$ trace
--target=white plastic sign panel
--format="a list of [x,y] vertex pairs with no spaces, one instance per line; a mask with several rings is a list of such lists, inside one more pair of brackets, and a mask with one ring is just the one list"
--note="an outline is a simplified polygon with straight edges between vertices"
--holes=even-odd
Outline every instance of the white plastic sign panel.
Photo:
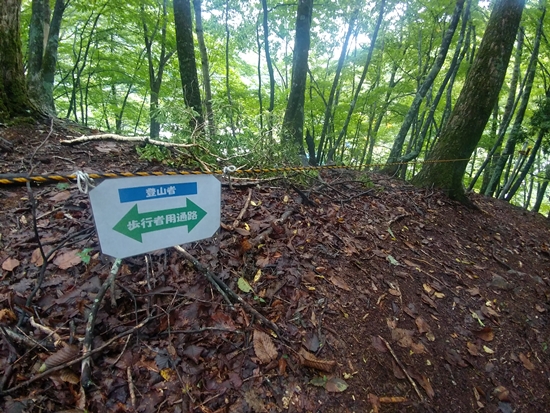
[[123,258],[149,252],[155,250],[211,237],[219,229],[220,221],[221,183],[212,175],[197,175],[195,176],[161,176],[125,178],[106,180],[91,191],[89,195],[102,252],[116,258]]

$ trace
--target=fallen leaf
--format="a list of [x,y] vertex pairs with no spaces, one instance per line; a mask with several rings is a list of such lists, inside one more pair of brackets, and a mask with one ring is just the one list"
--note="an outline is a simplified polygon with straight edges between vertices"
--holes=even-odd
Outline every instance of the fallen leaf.
[[478,287],[474,287],[465,290],[472,296],[481,296],[480,292]]
[[66,345],[59,350],[48,357],[44,362],[39,370],[40,374],[50,368],[56,367],[73,360],[78,356],[79,352],[79,348],[74,345]]
[[431,331],[431,328],[423,318],[419,316],[415,319],[415,323],[417,327],[420,334],[422,334]]
[[431,400],[435,395],[435,393],[431,384],[429,380],[426,376],[422,375],[419,381],[420,385],[423,387],[427,394],[430,398]]
[[386,259],[391,263],[389,264],[395,265],[393,266],[398,266],[401,264],[391,255],[387,255]]
[[0,322],[3,323],[9,323],[17,320],[17,318],[15,314],[12,310],[7,308],[2,308],[4,309],[0,309]]
[[509,390],[505,387],[501,385],[499,385],[493,390],[493,394],[501,401],[508,402],[510,401],[510,394]]
[[469,342],[467,342],[467,348],[469,353],[473,356],[479,356],[479,350],[477,346],[473,343]]
[[402,380],[404,380],[406,377],[401,368],[392,360],[392,370],[395,378]]
[[253,340],[254,350],[256,355],[262,364],[266,364],[277,358],[278,353],[276,348],[271,339],[267,334],[259,330],[254,330],[253,336]]
[[5,260],[2,265],[2,269],[3,269],[6,271],[13,271],[16,267],[20,265],[20,261],[14,258],[12,258],[10,257]]
[[406,348],[410,347],[413,342],[412,337],[414,335],[414,331],[413,330],[409,330],[398,328],[396,328],[392,330],[392,340],[396,341],[399,346]]
[[[192,360],[196,363],[199,364],[201,360],[201,356],[205,349],[205,348],[200,346],[194,345],[187,345],[183,351],[183,354]],[[169,362],[166,364],[169,365],[173,363]],[[159,367],[161,367],[160,364]],[[156,363],[159,364],[161,363]]]
[[434,309],[437,309],[437,307],[434,301],[425,294],[421,294],[421,298],[423,302],[427,304]]
[[494,350],[493,350],[488,347],[484,345],[483,348],[484,351],[488,354],[494,354]]
[[333,285],[334,285],[337,287],[346,291],[351,291],[351,289],[344,280],[337,276],[332,275],[329,279]]
[[519,358],[523,364],[524,367],[529,370],[534,370],[535,368],[534,364],[522,353],[519,353]]
[[412,352],[416,354],[424,354],[426,351],[426,349],[423,343],[419,342],[418,343],[412,342],[410,346]]
[[[265,401],[262,398],[257,392],[255,388],[245,391],[244,398],[250,409],[249,411],[260,412],[264,412],[268,410],[265,405]],[[208,410],[203,410],[206,411]]]
[[325,389],[329,392],[336,393],[340,393],[344,391],[348,388],[348,384],[342,379],[335,377],[333,377],[326,382]]
[[82,262],[81,254],[79,249],[75,249],[68,251],[61,254],[56,257],[53,262],[56,265],[61,269],[67,269],[76,266]]
[[300,361],[303,366],[314,368],[321,371],[330,372],[334,371],[336,365],[336,361],[334,361],[319,359],[309,352],[302,347],[299,352]]
[[61,202],[66,200],[70,198],[71,194],[69,191],[62,191],[51,197],[49,199],[54,202]]
[[237,284],[239,289],[243,292],[246,293],[253,291],[252,287],[250,285],[247,280],[244,277],[240,277],[238,280]]
[[373,348],[382,353],[384,353],[388,351],[388,349],[380,338],[376,336],[371,336],[371,343],[373,347]]
[[327,380],[326,376],[315,376],[309,381],[309,385],[310,384],[317,387],[325,387],[326,383],[327,385]]
[[494,333],[491,327],[484,327],[483,329],[475,331],[473,331],[473,334],[477,337],[486,342],[490,342],[493,341],[494,337]]
[[536,310],[540,313],[542,313],[546,312],[546,309],[540,305],[538,304],[535,305]]

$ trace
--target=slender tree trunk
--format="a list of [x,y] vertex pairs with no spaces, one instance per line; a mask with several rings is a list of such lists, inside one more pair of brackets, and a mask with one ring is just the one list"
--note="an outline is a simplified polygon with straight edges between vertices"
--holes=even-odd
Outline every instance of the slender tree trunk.
[[20,36],[20,14],[21,0],[0,0],[0,7],[0,121],[1,123],[15,116],[26,116],[36,114],[29,99],[23,68],[22,57],[22,50]]
[[55,108],[53,96],[54,82],[55,73],[57,68],[59,36],[64,13],[70,0],[56,0],[48,34],[42,65],[42,78],[44,94],[44,100],[46,107],[50,112],[55,113]]
[[[162,7],[162,11],[157,21],[154,29],[150,33],[145,17],[144,7],[141,8],[146,54],[148,61],[149,82],[150,90],[150,106],[149,110],[150,118],[150,129],[149,134],[152,139],[157,139],[160,134],[160,124],[158,120],[159,97],[164,70],[167,63],[174,52],[172,51],[167,53],[166,48],[167,7],[167,0],[163,0]],[[155,72],[154,60],[152,51],[154,40],[158,32],[159,25],[161,28],[160,32],[161,37],[160,42],[161,50],[158,64],[158,68]]]
[[204,122],[202,114],[202,107],[194,49],[191,7],[189,0],[173,0],[176,35],[176,46],[179,64],[179,70],[182,84],[184,100],[186,106],[193,109],[194,113],[191,120],[191,126],[194,130],[198,130],[202,129]]
[[461,16],[464,3],[464,0],[457,0],[453,14],[451,18],[451,22],[444,36],[436,59],[424,81],[420,87],[406,115],[399,132],[394,142],[386,165],[382,171],[393,176],[400,168],[396,163],[401,161],[400,157],[405,139],[414,120],[417,116],[421,103],[435,80],[445,60],[447,53]]
[[225,3],[225,80],[226,92],[228,101],[229,109],[229,117],[232,136],[235,146],[236,144],[236,129],[233,114],[233,103],[231,94],[230,79],[229,46],[230,36],[229,23],[229,0],[226,0]]
[[[340,76],[345,60],[347,53],[348,43],[354,28],[358,13],[358,10],[354,10],[350,19],[347,32],[345,36],[342,48],[338,62],[335,74],[325,110],[323,125],[318,147],[316,158],[309,160],[310,164],[316,165],[318,161],[322,161],[322,151],[324,147],[325,140],[328,129],[331,122],[333,107],[334,96],[338,86]],[[333,160],[330,158],[329,162]]]
[[301,157],[305,156],[303,144],[304,134],[304,109],[306,84],[308,69],[308,59],[310,44],[310,30],[312,14],[313,0],[298,0],[295,41],[293,55],[292,78],[290,92],[283,120],[282,129],[282,143],[287,148],[294,148]]
[[430,109],[426,119],[423,123],[421,131],[413,150],[407,153],[402,160],[404,162],[408,162],[416,158],[422,150],[423,145],[429,129],[434,122],[434,118],[436,110],[440,102],[446,88],[450,81],[455,78],[465,53],[462,47],[463,45],[470,14],[470,10],[471,0],[469,0],[464,11],[464,15],[462,21],[461,29],[453,57],[443,81],[430,107]]
[[210,76],[209,62],[207,50],[204,38],[204,33],[202,23],[202,14],[201,7],[202,0],[193,0],[195,15],[197,39],[201,56],[201,66],[205,97],[206,117],[208,121],[208,132],[211,138],[216,135],[216,127],[212,104],[212,96]]
[[[492,148],[481,166],[469,185],[468,189],[471,190],[474,186],[481,173],[483,172],[489,163],[494,159],[496,160],[494,154],[501,149],[505,134],[511,121],[516,103],[516,91],[519,78],[521,63],[521,59],[523,47],[523,36],[524,32],[521,28],[518,32],[515,58],[514,67],[510,83],[508,96],[504,111],[502,120],[497,133],[497,138]],[[488,181],[483,183],[481,193],[485,193],[489,185]],[[498,106],[494,108],[498,111]],[[484,181],[487,179],[484,176]]]
[[529,101],[533,85],[538,59],[539,50],[542,34],[544,17],[546,9],[544,9],[539,22],[527,71],[525,78],[525,87],[523,91],[520,104],[516,114],[512,128],[504,150],[496,162],[491,180],[485,194],[490,195],[494,194],[505,166],[508,160],[514,153],[516,144],[521,135],[521,128]]
[[27,69],[27,81],[29,96],[34,102],[40,106],[43,95],[43,87],[41,77],[43,55],[44,49],[45,27],[49,22],[50,13],[48,0],[32,0],[31,9],[31,17],[29,31]]
[[532,211],[537,212],[539,212],[541,206],[547,189],[550,178],[550,163],[547,163],[545,169],[545,173],[544,180],[543,182],[539,184],[537,192],[536,200],[534,205]]
[[[499,0],[495,3],[478,52],[450,118],[441,132],[441,137],[436,144],[419,174],[412,180],[415,184],[423,186],[434,185],[445,190],[450,197],[465,203],[470,203],[464,193],[463,179],[468,160],[476,147],[498,98],[507,69],[525,3],[524,0]],[[450,159],[457,160],[453,162],[439,162]]]
[[357,86],[355,89],[355,93],[350,103],[347,115],[342,128],[337,139],[337,142],[334,147],[338,146],[338,142],[344,139],[356,105],[369,67],[376,42],[385,11],[385,0],[381,0],[380,5],[380,9],[378,17],[373,33],[368,53],[367,58],[361,77]]
[[58,53],[59,36],[63,15],[68,3],[71,0],[55,0],[53,16],[50,23],[50,10],[48,0],[33,0],[32,7],[31,23],[29,29],[29,43],[27,79],[29,90],[29,95],[32,101],[46,113],[54,116],[55,110],[53,96],[54,75],[55,75]]
[[264,44],[264,49],[266,62],[268,70],[270,88],[269,91],[269,97],[268,116],[267,125],[269,138],[269,142],[273,142],[273,113],[275,101],[275,82],[274,73],[270,50],[269,42],[268,13],[267,0],[262,0],[262,9],[263,13],[262,20]]

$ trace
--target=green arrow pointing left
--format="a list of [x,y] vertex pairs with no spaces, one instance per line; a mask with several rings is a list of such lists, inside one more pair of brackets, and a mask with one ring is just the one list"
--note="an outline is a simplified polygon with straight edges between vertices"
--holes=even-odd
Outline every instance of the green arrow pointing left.
[[153,232],[176,227],[187,226],[188,232],[191,232],[196,225],[202,220],[207,213],[193,202],[186,198],[186,207],[140,213],[138,211],[138,206],[136,203],[128,212],[112,229],[139,242],[142,242],[142,234],[149,232]]

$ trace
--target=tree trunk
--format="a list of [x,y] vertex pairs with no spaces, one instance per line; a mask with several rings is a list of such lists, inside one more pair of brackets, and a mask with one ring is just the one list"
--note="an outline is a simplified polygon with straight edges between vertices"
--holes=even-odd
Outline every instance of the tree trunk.
[[54,79],[57,66],[59,39],[59,35],[62,21],[65,10],[70,0],[56,0],[48,34],[46,46],[44,51],[44,55],[42,63],[42,74],[43,90],[44,94],[43,101],[47,110],[55,114],[55,108],[53,96]]
[[521,102],[517,111],[511,131],[504,150],[496,161],[495,166],[491,180],[485,194],[490,195],[494,194],[505,166],[508,160],[514,153],[516,144],[521,135],[521,128],[529,101],[535,76],[536,69],[538,62],[538,54],[541,40],[545,10],[545,8],[538,25],[530,60],[525,78],[525,87],[522,93]]
[[228,147],[232,146],[236,147],[237,145],[236,129],[233,114],[233,104],[231,92],[230,77],[229,48],[230,37],[229,22],[229,0],[225,0],[225,83],[229,109],[229,118],[230,122],[231,134],[233,141],[233,145],[227,145]]
[[[347,115],[342,128],[336,141],[339,142],[345,137],[352,116],[354,112],[357,101],[368,70],[378,35],[379,30],[382,22],[385,11],[385,0],[381,0],[379,14],[370,44],[366,62],[360,79],[358,84],[355,90],[355,93],[350,103]],[[334,147],[338,146],[337,142],[334,146]]]
[[208,55],[204,38],[204,33],[202,23],[202,15],[201,6],[202,0],[193,0],[195,15],[197,40],[198,40],[199,47],[201,58],[201,65],[205,97],[206,117],[208,121],[207,129],[211,138],[216,135],[216,128],[212,104],[212,96],[209,65]]
[[[484,172],[486,167],[492,160],[496,161],[495,153],[501,149],[505,134],[511,121],[516,104],[516,91],[519,78],[523,45],[523,30],[519,29],[518,33],[514,67],[510,83],[508,96],[503,115],[502,120],[498,129],[497,139],[477,173],[472,180],[468,188],[470,191],[474,186],[481,173]],[[479,193],[485,193],[489,185],[485,174],[484,176],[482,188]],[[498,111],[498,105],[494,109]]]
[[31,17],[29,31],[27,69],[27,81],[29,96],[39,106],[43,96],[43,87],[41,78],[45,33],[45,27],[49,22],[50,13],[48,0],[32,0],[31,11]]
[[264,47],[266,62],[268,70],[269,80],[270,85],[269,94],[268,119],[267,124],[269,139],[270,142],[273,142],[273,114],[275,98],[275,82],[273,66],[270,51],[269,41],[268,20],[268,13],[267,0],[262,0],[263,19],[262,20],[264,43]]
[[196,129],[202,128],[204,122],[202,115],[202,106],[195,58],[193,37],[191,8],[189,0],[173,0],[176,35],[177,50],[179,65],[179,69],[182,85],[185,104],[197,113],[193,117],[193,123],[192,127]]
[[544,181],[540,184],[539,184],[537,192],[536,201],[533,207],[532,211],[535,212],[539,212],[540,207],[543,201],[550,178],[550,163],[548,163],[545,168],[545,172]]
[[312,14],[313,0],[298,0],[295,41],[293,55],[292,78],[290,92],[284,116],[282,127],[282,143],[285,148],[293,149],[297,151],[299,155],[304,155],[303,138],[305,93],[308,68],[308,59],[310,44],[310,30]]
[[416,118],[421,104],[428,91],[429,91],[443,64],[460,18],[465,0],[457,0],[453,14],[451,18],[451,22],[443,38],[437,57],[424,81],[420,87],[406,115],[402,125],[394,142],[388,158],[387,163],[382,171],[393,176],[399,169],[397,162],[399,162],[405,139],[413,122]]
[[[166,52],[167,3],[167,0],[163,0],[161,13],[151,34],[145,18],[145,11],[144,6],[141,7],[145,46],[148,64],[150,95],[150,105],[149,109],[150,117],[150,129],[149,134],[151,139],[157,139],[160,134],[160,124],[157,118],[159,103],[159,95],[161,87],[164,70],[167,63],[174,52]],[[158,63],[158,70],[155,72],[154,60],[152,48],[155,37],[156,37],[159,25],[161,26],[161,37],[160,42],[161,50]]]
[[62,18],[68,2],[67,0],[56,0],[53,15],[50,23],[50,13],[49,2],[46,0],[33,0],[32,5],[32,12],[29,30],[28,61],[27,80],[29,91],[29,96],[34,103],[38,107],[43,111],[51,115],[55,115],[55,110],[53,98],[53,91],[54,77],[56,69],[59,39],[59,34],[61,26]]
[[[334,97],[339,81],[340,76],[345,60],[347,52],[348,43],[355,25],[355,22],[357,18],[358,10],[355,10],[352,15],[348,26],[348,30],[345,36],[343,44],[332,85],[325,110],[323,125],[316,157],[309,160],[311,165],[315,165],[322,160],[322,153],[324,146],[326,136],[331,120],[331,116],[333,108]],[[329,163],[333,159],[328,159]]]
[[[494,6],[478,52],[450,118],[441,132],[441,136],[420,172],[412,181],[421,187],[434,185],[445,190],[450,197],[465,203],[470,203],[464,193],[463,182],[464,173],[470,157],[477,145],[496,102],[505,76],[525,3],[524,0],[498,0]],[[440,162],[453,159],[453,162]]]
[[20,36],[20,14],[21,0],[0,0],[0,59],[0,122],[4,122],[16,116],[32,115],[36,114],[31,105],[28,94],[24,73],[22,59],[22,50]]

